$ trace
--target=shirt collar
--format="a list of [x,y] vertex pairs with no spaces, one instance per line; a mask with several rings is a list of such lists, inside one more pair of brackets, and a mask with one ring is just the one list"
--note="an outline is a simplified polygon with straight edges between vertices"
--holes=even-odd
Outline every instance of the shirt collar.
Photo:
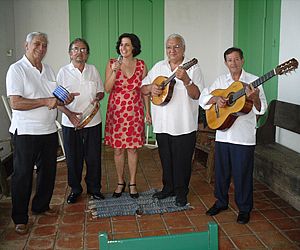
[[[242,72],[240,76],[239,81],[244,82],[247,80],[244,78],[246,78],[244,69],[242,69]],[[229,72],[226,76],[226,81],[231,83],[235,81],[233,80],[231,75]]]

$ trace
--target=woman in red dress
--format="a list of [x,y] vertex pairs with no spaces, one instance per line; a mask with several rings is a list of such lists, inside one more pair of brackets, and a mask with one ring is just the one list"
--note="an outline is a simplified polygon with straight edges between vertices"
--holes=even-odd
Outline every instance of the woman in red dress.
[[125,190],[126,185],[124,173],[125,161],[125,149],[127,149],[127,154],[130,178],[128,183],[129,193],[132,198],[138,198],[139,196],[136,187],[136,177],[138,158],[137,148],[141,148],[145,141],[144,124],[144,103],[146,108],[146,120],[151,122],[150,111],[150,102],[148,96],[143,96],[140,90],[142,79],[147,75],[147,68],[143,60],[135,58],[141,51],[140,39],[134,34],[124,33],[119,38],[117,42],[116,49],[119,55],[118,59],[110,59],[107,64],[106,71],[106,80],[104,84],[106,92],[110,93],[108,104],[106,117],[105,136],[104,143],[114,148],[114,158],[116,166],[118,180],[117,187],[112,196],[116,198],[120,197]]

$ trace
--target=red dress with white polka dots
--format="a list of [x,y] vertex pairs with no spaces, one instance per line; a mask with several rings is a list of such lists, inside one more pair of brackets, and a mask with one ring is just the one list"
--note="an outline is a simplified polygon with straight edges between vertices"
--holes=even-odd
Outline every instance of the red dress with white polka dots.
[[[129,79],[119,70],[116,75],[116,79],[108,100],[108,104],[106,116],[105,136],[104,143],[114,148],[138,148],[142,146],[145,140],[144,127],[144,106],[140,89],[142,82],[142,78],[145,65],[143,60],[137,59],[135,72]],[[116,60],[111,59],[109,64],[111,64]]]

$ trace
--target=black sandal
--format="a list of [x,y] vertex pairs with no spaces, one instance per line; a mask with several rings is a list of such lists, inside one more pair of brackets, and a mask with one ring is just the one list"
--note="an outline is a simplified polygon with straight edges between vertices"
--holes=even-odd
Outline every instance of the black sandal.
[[128,186],[129,190],[129,193],[130,197],[135,199],[139,197],[139,193],[138,192],[136,193],[131,193],[131,191],[130,187],[135,186],[137,185],[135,184],[130,184],[130,182]]
[[112,196],[112,197],[117,198],[121,197],[122,193],[125,191],[126,183],[126,182],[122,183],[117,183],[118,186],[122,186],[123,187],[121,191],[121,192],[118,193],[114,191],[113,195]]

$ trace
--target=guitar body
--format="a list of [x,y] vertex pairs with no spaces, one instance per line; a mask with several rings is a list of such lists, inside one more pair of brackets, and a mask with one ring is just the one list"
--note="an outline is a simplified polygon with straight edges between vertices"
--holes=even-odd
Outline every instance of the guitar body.
[[[247,100],[245,95],[238,99],[233,103],[229,103],[223,108],[218,108],[218,112],[216,109],[216,105],[212,105],[210,109],[206,110],[206,117],[208,125],[211,129],[225,130],[229,128],[233,123],[239,115],[245,114],[249,113],[252,108],[253,104],[251,101]],[[212,95],[217,96],[221,96],[225,98],[229,98],[234,93],[244,88],[243,84],[237,81],[232,83],[227,89],[217,89],[211,92]]]
[[[218,107],[216,104],[213,104],[210,109],[206,110],[206,117],[208,125],[211,129],[226,130],[232,125],[239,115],[249,113],[253,106],[253,102],[246,98],[246,87],[242,82],[237,81],[232,83],[227,89],[216,89],[210,93],[214,96],[221,96],[227,99],[227,105],[223,108]],[[289,72],[298,68],[298,61],[294,58],[293,58],[279,65],[274,69],[265,74],[249,84],[254,88],[256,88],[263,83],[270,79],[276,75],[280,75],[285,74]]]
[[174,79],[168,84],[165,86],[164,86],[165,81],[169,78],[162,76],[158,76],[153,82],[153,83],[162,88],[162,93],[158,96],[153,96],[152,95],[151,100],[153,104],[162,106],[167,104],[170,101],[173,94],[174,86],[176,82]]

